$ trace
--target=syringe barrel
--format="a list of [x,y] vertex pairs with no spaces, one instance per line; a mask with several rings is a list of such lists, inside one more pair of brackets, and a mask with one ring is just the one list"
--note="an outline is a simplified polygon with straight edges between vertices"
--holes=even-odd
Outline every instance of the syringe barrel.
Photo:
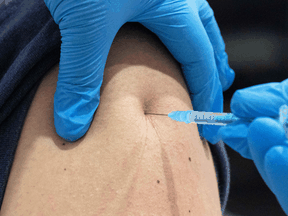
[[192,111],[194,112],[190,112],[190,117],[189,115],[190,121],[191,122],[195,122],[198,124],[221,125],[224,126],[224,125],[237,121],[239,118],[234,115],[235,114],[229,113],[218,113],[210,112]]
[[184,122],[187,124],[193,122],[197,123],[198,124],[220,125],[225,125],[229,123],[231,123],[238,120],[240,118],[238,118],[231,113],[223,113],[203,112],[191,110],[187,110],[189,111],[174,111],[168,114],[168,116],[174,120],[182,122]]

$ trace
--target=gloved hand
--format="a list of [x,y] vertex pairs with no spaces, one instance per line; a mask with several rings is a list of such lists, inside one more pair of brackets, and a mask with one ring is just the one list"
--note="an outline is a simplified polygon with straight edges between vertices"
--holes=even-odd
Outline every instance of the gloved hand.
[[[288,103],[288,78],[280,83],[276,83],[276,82],[258,85],[236,91],[233,96],[231,102],[231,110],[233,114],[242,119],[223,127],[218,131],[218,135],[222,138],[223,142],[239,153],[245,158],[253,160],[260,174],[267,185],[275,195],[283,210],[288,216],[288,143],[283,126],[280,124],[279,120],[275,120],[279,115],[279,108],[283,105]],[[251,118],[255,118],[252,123],[247,120]]]
[[[156,34],[178,62],[181,64],[183,72],[193,105],[194,110],[205,111],[223,112],[223,91],[230,87],[234,79],[235,74],[228,64],[228,58],[225,52],[225,45],[212,10],[206,0],[130,0],[44,0],[55,22],[59,27],[62,38],[58,80],[54,100],[54,119],[57,135],[69,141],[76,141],[84,135],[89,128],[95,112],[100,102],[100,88],[102,84],[104,68],[112,42],[120,27],[127,22],[138,22]],[[215,130],[207,134],[206,139],[211,140],[217,133],[219,126],[209,126],[208,130]],[[198,128],[201,135],[202,129]]]

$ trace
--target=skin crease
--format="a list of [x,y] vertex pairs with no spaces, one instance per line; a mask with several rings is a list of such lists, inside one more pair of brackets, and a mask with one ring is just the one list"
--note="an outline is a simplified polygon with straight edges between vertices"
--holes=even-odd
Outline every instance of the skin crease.
[[5,216],[42,216],[57,215],[62,216],[85,215],[89,216],[108,215],[166,215],[177,215],[218,216],[222,215],[218,188],[212,155],[208,143],[201,141],[196,124],[189,124],[173,121],[169,117],[153,115],[145,115],[145,113],[168,113],[172,111],[193,109],[189,95],[182,75],[180,66],[159,39],[139,24],[127,23],[121,28],[113,41],[105,67],[100,102],[90,128],[84,137],[73,143],[68,143],[56,134],[53,118],[53,103],[59,68],[59,64],[55,65],[43,80],[37,91],[26,118],[20,138],[8,182],[0,215]]

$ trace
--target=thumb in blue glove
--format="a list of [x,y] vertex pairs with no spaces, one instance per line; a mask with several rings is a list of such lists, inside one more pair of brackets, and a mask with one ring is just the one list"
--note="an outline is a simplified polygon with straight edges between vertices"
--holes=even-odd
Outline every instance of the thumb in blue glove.
[[218,132],[218,136],[228,145],[237,152],[241,154],[241,156],[248,159],[252,159],[247,141],[248,128],[254,118],[267,116],[265,117],[278,118],[279,116],[279,109],[283,104],[287,104],[288,102],[287,94],[288,90],[288,79],[287,79],[280,83],[272,83],[262,84],[235,91],[230,104],[232,113],[242,119],[235,122],[220,128]]
[[[228,64],[228,58],[225,52],[225,46],[212,10],[206,0],[186,0],[182,1],[166,0],[158,0],[154,1],[146,0],[141,1],[135,0],[119,0],[115,1],[99,0],[88,0],[84,1],[72,0],[44,0],[54,20],[59,26],[62,38],[58,80],[54,100],[54,121],[57,134],[68,141],[76,141],[86,133],[90,126],[94,114],[100,102],[100,88],[102,84],[105,65],[110,48],[114,38],[121,26],[127,22],[139,22],[157,35],[173,56],[181,65],[188,90],[193,103],[194,110],[202,111],[223,112],[223,91],[230,87],[234,79],[235,74]],[[207,140],[215,143],[214,137],[217,133],[219,126],[203,126],[210,131],[204,136]],[[198,127],[199,132],[202,136],[202,128]]]
[[269,118],[257,118],[251,123],[247,137],[250,151],[253,160],[260,174],[267,185],[275,195],[280,205],[286,214],[288,215],[288,142],[286,138],[284,129],[279,122],[273,119]]

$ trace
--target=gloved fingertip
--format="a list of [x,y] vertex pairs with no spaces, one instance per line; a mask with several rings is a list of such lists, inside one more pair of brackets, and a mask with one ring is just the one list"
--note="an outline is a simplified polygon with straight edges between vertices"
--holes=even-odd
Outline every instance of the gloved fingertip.
[[86,133],[90,126],[90,124],[87,125],[82,128],[74,128],[74,130],[65,130],[63,126],[56,126],[56,124],[55,123],[56,132],[61,138],[68,142],[75,142],[84,137]]
[[239,138],[239,137],[234,136],[234,134],[232,130],[230,128],[226,127],[221,127],[223,128],[219,129],[218,134],[219,139],[221,139],[224,143],[229,145],[230,147],[235,145],[235,143],[238,143],[240,139]]
[[76,136],[70,135],[66,136],[64,139],[64,137],[59,135],[58,133],[58,135],[67,142],[73,143],[76,142],[82,138],[86,135],[86,131],[84,134],[85,135],[83,135],[78,138],[78,136],[74,137]]
[[229,69],[228,70],[226,74],[226,78],[227,82],[225,86],[223,86],[223,91],[225,91],[229,89],[233,83],[235,79],[235,73],[233,69],[232,69],[228,66]]
[[242,102],[245,97],[244,95],[244,98],[242,94],[246,95],[245,94],[245,91],[244,93],[238,90],[233,94],[230,104],[230,108],[232,113],[239,117],[245,116],[245,113]]
[[235,79],[235,74],[234,70],[230,68],[230,69],[227,75],[229,82],[229,86],[228,84],[229,88],[233,83]]
[[261,139],[261,142],[266,143],[270,143],[268,142],[275,143],[283,143],[286,139],[285,132],[282,126],[274,119],[267,117],[257,117],[250,125],[248,131],[248,140],[252,142],[259,142]]
[[221,127],[218,131],[218,135],[224,142],[224,139],[233,137],[235,129],[233,127],[229,126],[225,126]]
[[[58,115],[54,109],[54,121],[56,132],[61,138],[68,142],[75,142],[82,138],[86,133],[88,130],[90,126],[92,121],[88,119],[85,121],[82,119],[81,121],[77,121],[77,122],[71,120],[71,118],[62,115]],[[86,121],[86,125],[85,123]]]
[[[281,170],[283,169],[283,167],[288,169],[288,147],[282,146],[273,146],[267,153],[265,156],[265,167],[269,169],[269,168],[273,167],[272,170],[275,170],[275,167]],[[281,167],[282,165],[282,169]]]
[[212,125],[203,125],[203,135],[206,139],[207,140],[212,144],[217,144],[221,139],[221,137],[219,133],[218,132],[221,127],[222,126]]

